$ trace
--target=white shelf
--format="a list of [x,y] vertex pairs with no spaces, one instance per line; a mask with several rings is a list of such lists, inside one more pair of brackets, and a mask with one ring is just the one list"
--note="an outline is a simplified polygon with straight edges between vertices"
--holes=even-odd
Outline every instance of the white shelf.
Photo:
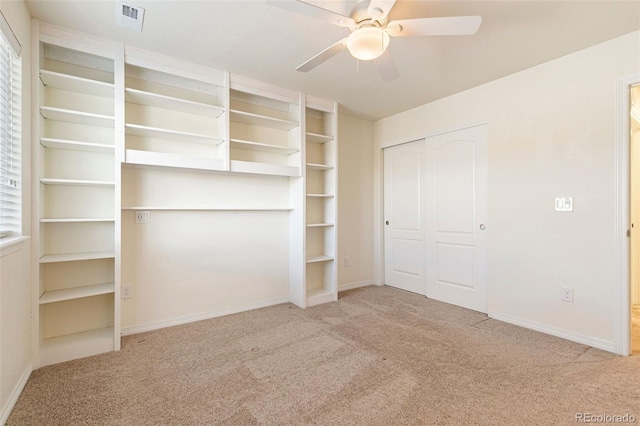
[[335,140],[333,136],[331,136],[325,135],[307,132],[306,135],[306,141],[308,142],[315,143],[319,143],[321,144]]
[[306,166],[308,169],[313,170],[318,170],[322,171],[325,170],[329,170],[334,169],[334,167],[329,165],[312,163],[307,163]]
[[44,304],[57,302],[106,294],[115,293],[115,287],[114,283],[104,283],[102,284],[91,285],[68,289],[57,290],[45,292],[40,296],[39,303]]
[[209,117],[217,118],[224,113],[225,108],[220,106],[178,98],[130,88],[125,89],[126,102],[129,102],[154,107]]
[[288,176],[300,176],[300,167],[278,165],[274,164],[231,160],[230,165],[231,171],[234,172],[248,173],[269,175]]
[[287,155],[299,152],[300,150],[296,148],[292,148],[281,146],[257,142],[243,140],[237,139],[230,139],[230,144],[232,148],[266,152],[272,153],[283,154]]
[[59,108],[44,106],[40,106],[40,114],[46,119],[67,122],[96,126],[113,128],[114,126],[115,120],[113,116],[109,116],[98,114],[84,112],[80,111],[63,109]]
[[90,186],[105,187],[114,186],[116,182],[110,181],[101,181],[87,180],[67,179],[45,178],[41,178],[40,181],[41,184],[50,185],[78,186]]
[[307,290],[307,307],[309,307],[333,301],[335,296],[333,291],[323,288],[317,289]]
[[89,252],[75,253],[61,254],[47,255],[40,257],[40,263],[49,263],[66,262],[88,260],[106,259],[111,258],[115,258],[115,251],[103,251],[101,252]]
[[294,209],[287,207],[244,207],[238,206],[218,207],[196,206],[123,206],[121,210],[131,210],[138,211],[142,210],[153,211],[250,211],[291,211]]
[[114,350],[114,327],[108,327],[99,329],[41,340],[40,351],[40,365],[43,366],[98,354]]
[[230,110],[230,121],[235,122],[258,126],[273,128],[281,130],[290,130],[299,127],[299,123],[287,120],[261,115],[235,109]]
[[44,85],[49,87],[80,93],[110,98],[114,98],[114,84],[88,79],[66,74],[45,70],[40,70],[40,78]]
[[126,124],[125,127],[126,134],[131,135],[138,136],[153,137],[161,139],[165,139],[196,143],[218,145],[225,141],[223,139],[207,135],[172,130],[152,127],[134,124]]
[[306,261],[306,263],[312,263],[329,261],[333,261],[334,257],[326,255],[315,255],[313,256],[307,256]]
[[80,223],[101,222],[115,222],[115,218],[41,218],[40,221],[42,223]]
[[335,225],[332,223],[311,223],[313,224],[308,224],[305,226],[310,227],[331,227]]
[[109,145],[86,142],[49,138],[41,138],[40,143],[44,148],[73,150],[80,151],[87,151],[101,153],[109,153],[113,154],[115,152],[115,148],[113,145]]
[[203,170],[222,171],[225,167],[224,161],[220,159],[208,158],[201,158],[197,157],[166,153],[138,150],[127,149],[125,152],[125,161],[127,164],[148,165],[152,166],[169,167]]
[[330,198],[334,197],[333,195],[329,194],[318,194],[314,193],[312,194],[309,193],[305,196],[309,197],[320,198]]

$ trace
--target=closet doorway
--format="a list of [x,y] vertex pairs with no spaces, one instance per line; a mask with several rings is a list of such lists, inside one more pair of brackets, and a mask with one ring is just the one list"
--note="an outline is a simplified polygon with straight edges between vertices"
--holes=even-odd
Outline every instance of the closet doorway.
[[487,312],[487,235],[489,231],[487,220],[487,125],[480,125],[428,137],[424,139],[384,149],[384,222],[385,284],[424,295],[431,298],[482,312]]

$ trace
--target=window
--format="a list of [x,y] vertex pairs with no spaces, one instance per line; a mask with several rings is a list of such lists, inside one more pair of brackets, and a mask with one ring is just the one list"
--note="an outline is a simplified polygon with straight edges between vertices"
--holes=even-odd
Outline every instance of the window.
[[22,199],[21,178],[21,62],[19,57],[20,45],[8,25],[3,15],[0,15],[0,155],[0,238],[17,236],[21,235],[22,230],[21,223]]

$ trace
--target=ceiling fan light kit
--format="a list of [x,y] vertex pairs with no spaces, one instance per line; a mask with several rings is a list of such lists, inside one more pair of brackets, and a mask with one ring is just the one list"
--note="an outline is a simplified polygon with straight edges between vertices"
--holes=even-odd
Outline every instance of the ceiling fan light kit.
[[397,0],[359,0],[352,10],[349,17],[337,13],[299,0],[295,1],[283,1],[267,0],[268,4],[330,23],[342,27],[348,28],[352,32],[347,37],[335,43],[296,68],[300,72],[308,72],[346,48],[354,58],[363,61],[369,61],[379,58],[375,63],[385,81],[395,80],[399,74],[387,50],[391,37],[472,35],[476,33],[482,21],[481,16],[468,16],[421,18],[396,20],[389,21],[389,14]]
[[386,31],[377,27],[371,26],[369,27],[362,27],[352,32],[348,37],[346,43],[348,49],[352,56],[359,60],[366,61],[375,59],[382,55],[388,46],[390,38]]

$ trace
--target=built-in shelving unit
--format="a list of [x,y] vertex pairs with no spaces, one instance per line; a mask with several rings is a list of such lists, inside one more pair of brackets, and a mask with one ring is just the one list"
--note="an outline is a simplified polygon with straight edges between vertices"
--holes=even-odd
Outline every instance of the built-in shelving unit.
[[[205,273],[183,278],[193,259],[175,260],[171,274],[177,280],[163,284],[165,290],[181,280],[194,278],[192,284],[223,269],[211,265],[210,259],[232,247],[248,259],[247,264],[235,265],[237,276],[253,278],[271,274],[270,291],[281,296],[289,267],[289,300],[301,307],[337,300],[336,250],[337,220],[337,104],[122,44],[96,40],[34,20],[34,29],[41,34],[34,47],[33,80],[33,238],[33,353],[35,368],[120,348],[121,303],[126,317],[146,302],[137,298],[137,291],[156,290],[162,278],[139,274],[130,262],[123,267],[121,250],[135,260],[141,249],[149,261],[158,241],[183,248],[205,235],[195,260]],[[131,301],[120,302],[121,280],[137,290]],[[251,303],[249,290],[226,294],[237,299],[229,303]],[[150,211],[151,221],[141,224],[135,221],[134,211]],[[270,250],[268,262],[262,254]],[[184,249],[171,255],[181,257]]]
[[306,205],[305,214],[306,236],[306,264],[305,271],[306,305],[310,306],[330,301],[337,300],[337,279],[336,256],[337,251],[336,222],[337,215],[336,196],[337,183],[336,168],[337,163],[336,112],[334,105],[317,105],[311,100],[305,107],[305,164],[306,168],[305,183]]
[[118,276],[115,265],[117,254],[115,248],[118,229],[116,212],[119,166],[115,161],[115,91],[113,58],[67,47],[62,39],[59,43],[39,42],[39,59],[34,65],[39,71],[39,85],[33,96],[40,115],[34,130],[37,134],[35,175],[37,182],[34,233],[34,269],[37,273],[34,307],[34,359],[37,367],[112,350],[119,349]]
[[204,77],[200,80],[158,64],[140,59],[132,55],[127,55],[125,89],[125,162],[129,164],[217,171],[226,170],[227,144],[227,127],[225,98],[226,86],[224,74]]

